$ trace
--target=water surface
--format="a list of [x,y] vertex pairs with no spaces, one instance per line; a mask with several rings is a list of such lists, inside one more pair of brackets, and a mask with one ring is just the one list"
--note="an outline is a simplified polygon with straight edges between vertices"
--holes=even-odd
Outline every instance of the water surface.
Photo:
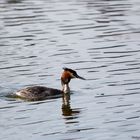
[[[2,0],[0,2],[0,82],[0,136],[0,140],[26,140],[24,139],[33,140],[41,139],[44,140],[50,140],[54,139],[61,140],[124,140],[140,140],[140,60],[140,22],[139,18],[140,14],[140,4],[139,0],[116,0],[112,1],[104,0],[73,0],[71,1],[61,0]],[[62,71],[62,67],[68,67],[77,70],[78,74],[86,78],[86,81],[74,80],[70,84],[73,94],[65,99],[61,98],[32,102],[28,102],[16,99],[10,99],[4,96],[28,85],[41,85],[58,88],[61,88],[60,79],[60,75]]]

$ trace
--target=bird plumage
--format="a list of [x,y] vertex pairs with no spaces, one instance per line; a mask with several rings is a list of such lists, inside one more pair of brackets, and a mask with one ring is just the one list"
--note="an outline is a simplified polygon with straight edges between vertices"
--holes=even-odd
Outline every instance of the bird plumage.
[[27,87],[16,92],[16,95],[21,98],[29,100],[40,100],[45,99],[56,96],[62,96],[62,94],[68,93],[70,92],[69,83],[72,78],[77,78],[85,80],[84,78],[79,76],[76,72],[76,71],[73,70],[68,68],[63,68],[65,70],[62,73],[61,78],[62,90],[51,88],[43,86],[33,86]]

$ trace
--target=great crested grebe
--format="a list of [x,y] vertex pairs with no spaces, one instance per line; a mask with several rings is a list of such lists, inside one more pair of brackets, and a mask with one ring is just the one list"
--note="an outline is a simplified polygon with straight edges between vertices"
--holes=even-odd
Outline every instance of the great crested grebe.
[[50,88],[42,86],[33,86],[25,88],[20,90],[15,93],[17,97],[29,100],[38,100],[47,99],[47,98],[59,95],[64,95],[62,94],[69,93],[70,91],[69,84],[70,80],[74,78],[78,78],[84,80],[85,80],[85,79],[77,74],[77,72],[71,69],[67,68],[62,68],[65,70],[62,72],[61,79],[62,90],[54,89],[55,88]]

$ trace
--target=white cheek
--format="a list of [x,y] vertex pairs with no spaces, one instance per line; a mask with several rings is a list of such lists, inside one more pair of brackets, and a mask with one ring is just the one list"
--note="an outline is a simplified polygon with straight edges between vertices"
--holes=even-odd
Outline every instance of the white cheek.
[[73,74],[72,77],[72,78],[76,78]]

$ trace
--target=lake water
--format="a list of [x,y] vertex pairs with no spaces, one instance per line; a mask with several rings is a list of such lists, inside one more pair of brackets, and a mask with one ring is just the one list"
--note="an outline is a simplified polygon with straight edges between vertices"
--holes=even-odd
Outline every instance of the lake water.
[[[37,139],[46,140],[140,140],[140,1],[138,0],[48,0],[0,0],[0,140],[39,140]],[[52,99],[41,101],[29,102],[17,99],[11,99],[6,97],[7,94],[14,92],[19,89],[31,85],[42,85],[50,87],[61,88],[60,77],[62,71],[62,67],[67,67],[75,69],[79,74],[87,79],[86,81],[76,79],[71,81],[70,86],[73,94],[66,101],[62,98]]]

